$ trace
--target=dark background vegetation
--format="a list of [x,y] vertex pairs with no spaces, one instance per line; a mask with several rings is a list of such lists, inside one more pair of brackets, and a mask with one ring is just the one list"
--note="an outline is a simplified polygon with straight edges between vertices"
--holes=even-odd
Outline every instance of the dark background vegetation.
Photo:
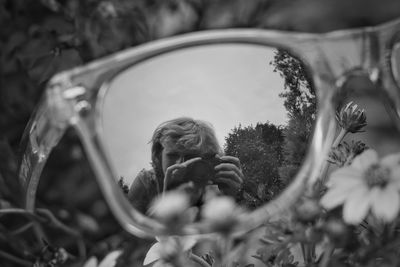
[[[38,216],[34,218],[25,214],[1,213],[5,210],[23,208],[17,177],[18,162],[20,155],[19,144],[24,128],[42,93],[49,78],[55,73],[90,61],[117,51],[159,38],[187,32],[211,28],[280,26],[287,30],[299,30],[305,25],[307,31],[325,31],[340,27],[356,26],[382,22],[382,9],[372,9],[370,19],[354,20],[346,24],[346,17],[358,4],[362,11],[368,9],[369,4],[358,1],[348,8],[347,1],[334,1],[339,9],[328,4],[329,10],[322,5],[330,1],[280,0],[256,0],[250,1],[228,0],[85,0],[0,0],[0,177],[0,264],[4,266],[56,266],[63,247],[69,252],[69,258],[65,265],[79,265],[90,255],[101,257],[115,248],[124,248],[124,256],[119,259],[119,266],[140,266],[145,252],[152,241],[135,238],[123,231],[110,212],[99,190],[75,132],[70,129],[51,155],[41,180],[37,197]],[[285,130],[266,124],[258,125],[254,129],[236,128],[233,135],[240,132],[260,136],[257,140],[274,147],[265,153],[275,153],[295,170],[302,155],[296,155],[297,138],[303,140],[307,133],[303,132],[281,144],[263,139],[263,132],[273,131],[280,141]],[[289,88],[297,82],[285,74],[288,89],[286,99],[296,108],[296,98],[290,98],[297,93]],[[287,60],[283,52],[277,60],[277,71],[286,70],[285,64],[296,64]],[[305,113],[294,110],[288,115],[293,122]],[[273,171],[281,177],[291,177],[281,168]],[[321,16],[332,21],[328,24],[315,23]],[[277,12],[285,5],[293,6],[279,16]],[[386,17],[393,17],[397,9],[392,7]],[[311,114],[315,106],[300,107]],[[40,228],[35,227],[30,223],[35,220],[40,220]],[[45,238],[37,241],[37,232],[41,232]],[[306,25],[300,21],[305,17],[310,18]],[[259,196],[269,198],[268,194],[256,192]],[[305,8],[307,2],[312,3],[314,8]],[[294,122],[287,127],[302,127]],[[264,165],[262,160],[253,164]]]
[[[214,1],[208,0],[168,1],[128,1],[114,0],[110,1],[46,0],[39,1],[29,0],[1,0],[0,5],[0,43],[1,69],[0,88],[0,206],[2,210],[23,208],[17,175],[20,154],[19,143],[25,126],[39,100],[49,78],[59,71],[83,64],[99,57],[161,37],[210,28],[250,26],[256,24],[256,14],[270,5],[271,1],[255,1],[251,4],[240,1]],[[133,237],[123,231],[110,212],[100,192],[76,134],[73,130],[69,130],[52,153],[46,166],[38,189],[37,200],[37,208],[48,212],[69,229],[66,229],[50,220],[41,222],[41,229],[34,229],[31,223],[32,219],[25,214],[0,213],[0,261],[3,266],[31,266],[34,262],[39,266],[49,266],[57,262],[59,247],[65,248],[70,255],[67,264],[80,263],[90,255],[102,257],[108,252],[116,248],[125,247],[125,257],[120,258],[121,267],[126,263],[139,265],[151,242]],[[36,239],[38,230],[45,237],[42,241]]]

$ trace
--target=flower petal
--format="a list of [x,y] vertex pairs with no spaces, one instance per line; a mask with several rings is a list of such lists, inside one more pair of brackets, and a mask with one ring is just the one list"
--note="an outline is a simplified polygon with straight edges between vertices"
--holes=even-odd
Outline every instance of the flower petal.
[[114,267],[118,258],[122,252],[121,250],[115,250],[117,251],[113,251],[106,255],[104,259],[101,262],[98,267]]
[[333,187],[328,190],[328,192],[321,198],[320,203],[323,207],[329,210],[345,202],[345,201],[354,190],[352,187],[347,188],[343,189],[342,187],[336,188],[338,187]]
[[340,182],[337,182],[331,186],[333,187],[343,189],[343,190],[349,188],[357,188],[357,187],[365,185],[365,181],[364,181],[361,179],[349,179],[347,180],[341,179]]
[[183,237],[181,239],[183,250],[186,251],[190,250],[193,246],[195,246],[198,241],[198,238],[187,236]]
[[358,224],[364,219],[367,214],[369,210],[370,205],[369,192],[368,188],[366,186],[362,186],[353,191],[349,196],[347,200],[344,205],[343,214],[344,221],[350,224]]
[[374,199],[372,199],[371,206],[373,214],[378,218],[383,220],[386,222],[390,222],[394,220],[398,214],[400,206],[400,199],[399,194],[396,188],[390,187],[390,183],[385,189],[376,189]]
[[400,166],[398,166],[394,168],[392,167],[390,171],[391,171],[390,176],[391,182],[390,184],[398,189],[400,189]]
[[157,242],[149,249],[144,260],[143,265],[147,265],[154,262],[155,261],[159,260],[160,258],[161,243]]
[[359,170],[364,170],[366,169],[373,164],[379,163],[378,162],[378,155],[376,151],[372,149],[367,149],[369,150],[366,150],[356,157],[354,159],[351,165],[353,167]]
[[98,265],[98,261],[96,257],[93,256],[91,257],[84,263],[83,267],[97,267]]
[[336,185],[340,185],[343,183],[350,185],[350,184],[353,185],[357,184],[362,183],[363,174],[361,171],[351,167],[344,167],[332,172],[332,173],[329,178],[329,185],[336,186]]
[[400,153],[395,153],[397,154],[391,154],[386,156],[381,159],[381,164],[385,166],[390,167],[399,166],[400,164]]

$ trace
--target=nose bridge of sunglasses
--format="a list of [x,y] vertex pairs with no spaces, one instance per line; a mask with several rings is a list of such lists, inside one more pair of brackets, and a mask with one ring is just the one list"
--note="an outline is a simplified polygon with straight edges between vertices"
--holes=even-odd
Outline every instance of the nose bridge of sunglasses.
[[358,32],[352,32],[345,35],[334,35],[328,36],[324,39],[308,48],[303,51],[304,56],[307,57],[307,61],[313,64],[312,68],[317,76],[334,78],[332,82],[335,82],[337,87],[341,87],[346,83],[349,78],[356,76],[367,76],[373,83],[377,82],[380,76],[380,65],[383,60],[383,53],[381,53],[381,44],[379,35],[375,32],[360,31]]
[[362,94],[361,92],[366,91],[364,92],[370,93],[374,91],[377,87],[373,80],[369,77],[369,73],[368,72],[364,70],[358,69],[359,70],[354,70],[350,72],[343,78],[343,82],[341,84],[341,90],[349,92],[349,91],[354,92],[358,95]]

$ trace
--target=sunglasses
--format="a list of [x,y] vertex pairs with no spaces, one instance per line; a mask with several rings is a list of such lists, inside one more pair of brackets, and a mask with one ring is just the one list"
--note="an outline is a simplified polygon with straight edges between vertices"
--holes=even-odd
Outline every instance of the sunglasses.
[[[139,157],[150,162],[150,157],[140,156],[151,151],[148,142],[158,124],[181,114],[200,117],[212,122],[221,140],[250,128],[240,124],[248,117],[255,118],[254,125],[262,120],[287,126],[288,117],[275,118],[267,116],[279,113],[286,115],[280,95],[288,81],[274,81],[280,77],[271,67],[270,63],[279,51],[284,51],[303,66],[309,82],[294,100],[301,108],[304,98],[315,99],[317,110],[312,116],[312,133],[299,166],[284,189],[240,218],[238,232],[256,228],[268,219],[275,218],[291,207],[301,196],[319,180],[321,169],[326,161],[337,131],[336,110],[351,94],[349,83],[354,78],[362,78],[369,83],[353,94],[360,99],[373,93],[372,103],[376,93],[384,102],[385,109],[393,125],[400,126],[400,20],[395,20],[378,26],[338,31],[322,34],[284,32],[260,29],[233,29],[201,31],[153,41],[109,56],[80,67],[57,74],[49,82],[42,98],[25,131],[22,144],[24,153],[18,176],[24,189],[26,210],[33,211],[35,207],[35,197],[42,170],[51,152],[69,127],[75,128],[80,137],[101,189],[114,215],[128,232],[141,237],[168,234],[170,230],[163,222],[147,215],[134,207],[118,185],[118,177],[132,177],[140,168]],[[183,227],[178,234],[202,234],[213,231],[205,218]],[[218,127],[235,117],[231,124],[223,127],[234,131],[230,133],[219,133]],[[251,168],[240,159],[243,169]],[[280,100],[280,112],[275,105]],[[308,96],[311,90],[316,98]],[[221,119],[216,122],[211,121],[217,117]],[[239,102],[250,98],[249,102]],[[272,88],[279,87],[281,92]]]

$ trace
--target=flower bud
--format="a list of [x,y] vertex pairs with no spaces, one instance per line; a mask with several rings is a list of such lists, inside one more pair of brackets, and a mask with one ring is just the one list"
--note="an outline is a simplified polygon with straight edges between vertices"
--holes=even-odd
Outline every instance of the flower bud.
[[234,200],[232,198],[224,196],[225,197],[220,197],[214,198],[210,200],[206,203],[202,212],[202,215],[204,219],[208,220],[214,230],[224,233],[230,232],[235,225],[237,221],[238,210]]
[[295,208],[295,212],[296,218],[300,221],[304,223],[312,222],[316,220],[320,215],[322,211],[322,209],[320,205],[319,205],[317,201],[310,199],[305,199],[305,200]]
[[181,192],[177,191],[170,191],[164,195],[155,199],[150,208],[150,213],[155,217],[165,222],[172,222],[180,217],[189,207],[189,197],[185,194]]
[[175,262],[183,251],[182,246],[178,238],[166,238],[161,242],[162,246],[160,246],[160,259],[161,259],[165,262]]
[[305,231],[305,236],[307,241],[313,243],[317,243],[321,241],[322,241],[323,237],[323,233],[321,229],[314,227],[308,227]]
[[340,126],[348,132],[354,133],[359,132],[361,132],[362,128],[366,126],[367,125],[365,111],[360,109],[359,109],[357,104],[355,104],[351,101],[346,105],[338,111],[336,113],[336,118]]
[[333,244],[337,247],[343,248],[350,249],[354,248],[354,244],[357,243],[357,239],[354,235],[354,232],[352,232],[351,227],[343,222],[342,220],[338,219],[331,219],[327,221],[323,227],[324,232],[325,232],[330,239]]

